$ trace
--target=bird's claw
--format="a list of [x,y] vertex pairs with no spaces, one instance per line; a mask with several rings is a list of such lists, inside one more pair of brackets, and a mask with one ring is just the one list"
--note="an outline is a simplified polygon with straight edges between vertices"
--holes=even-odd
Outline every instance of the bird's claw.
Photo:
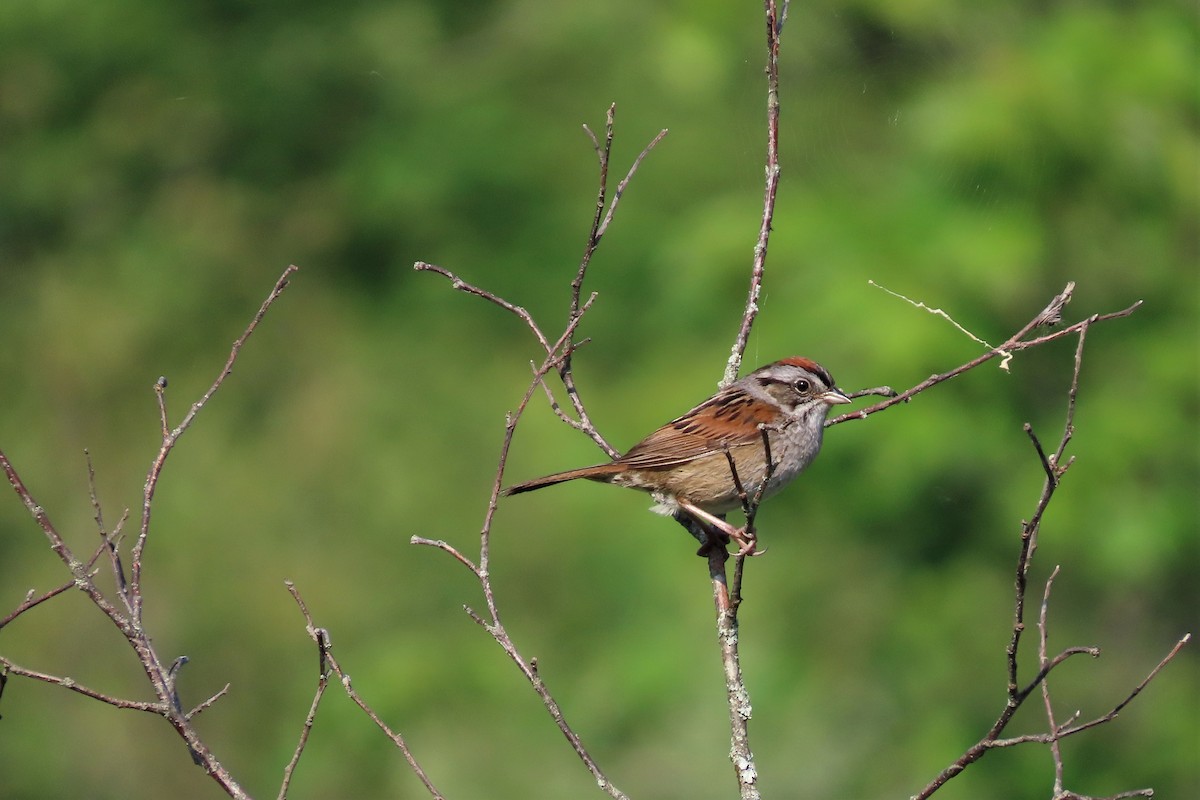
[[743,529],[738,531],[740,535],[732,537],[738,541],[739,545],[736,555],[739,557],[756,556],[766,554],[767,547],[759,548],[757,544],[757,540],[756,536],[749,534]]

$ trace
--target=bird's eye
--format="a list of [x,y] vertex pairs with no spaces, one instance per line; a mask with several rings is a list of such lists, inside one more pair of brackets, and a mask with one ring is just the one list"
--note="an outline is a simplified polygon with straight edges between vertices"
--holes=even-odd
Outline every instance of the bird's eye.
[[799,379],[794,384],[794,388],[801,393],[808,393],[811,387],[809,381],[805,379]]

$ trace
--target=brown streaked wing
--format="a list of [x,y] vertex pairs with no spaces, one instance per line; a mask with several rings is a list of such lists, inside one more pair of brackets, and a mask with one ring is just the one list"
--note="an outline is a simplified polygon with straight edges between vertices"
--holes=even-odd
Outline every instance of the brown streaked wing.
[[[773,410],[767,405],[759,403],[739,389],[733,389],[709,400],[654,432],[633,447],[616,461],[635,469],[656,469],[673,467],[702,457],[720,453],[727,447],[736,447],[761,441],[757,425],[772,422]],[[745,436],[747,429],[755,431],[752,436]]]

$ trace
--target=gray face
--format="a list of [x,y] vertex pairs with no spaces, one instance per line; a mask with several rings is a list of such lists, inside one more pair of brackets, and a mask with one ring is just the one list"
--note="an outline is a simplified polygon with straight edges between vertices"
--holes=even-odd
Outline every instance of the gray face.
[[822,369],[812,369],[786,364],[781,364],[753,376],[754,381],[760,391],[769,396],[790,415],[794,415],[798,406],[810,404],[834,387],[833,378]]

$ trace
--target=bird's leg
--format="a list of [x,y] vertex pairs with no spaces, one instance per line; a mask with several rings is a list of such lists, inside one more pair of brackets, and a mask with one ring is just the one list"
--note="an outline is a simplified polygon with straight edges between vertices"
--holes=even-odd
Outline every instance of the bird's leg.
[[747,533],[746,527],[736,528],[723,519],[704,510],[682,499],[676,498],[679,507],[695,518],[739,543],[738,556],[753,556],[766,551],[757,550],[756,537]]

